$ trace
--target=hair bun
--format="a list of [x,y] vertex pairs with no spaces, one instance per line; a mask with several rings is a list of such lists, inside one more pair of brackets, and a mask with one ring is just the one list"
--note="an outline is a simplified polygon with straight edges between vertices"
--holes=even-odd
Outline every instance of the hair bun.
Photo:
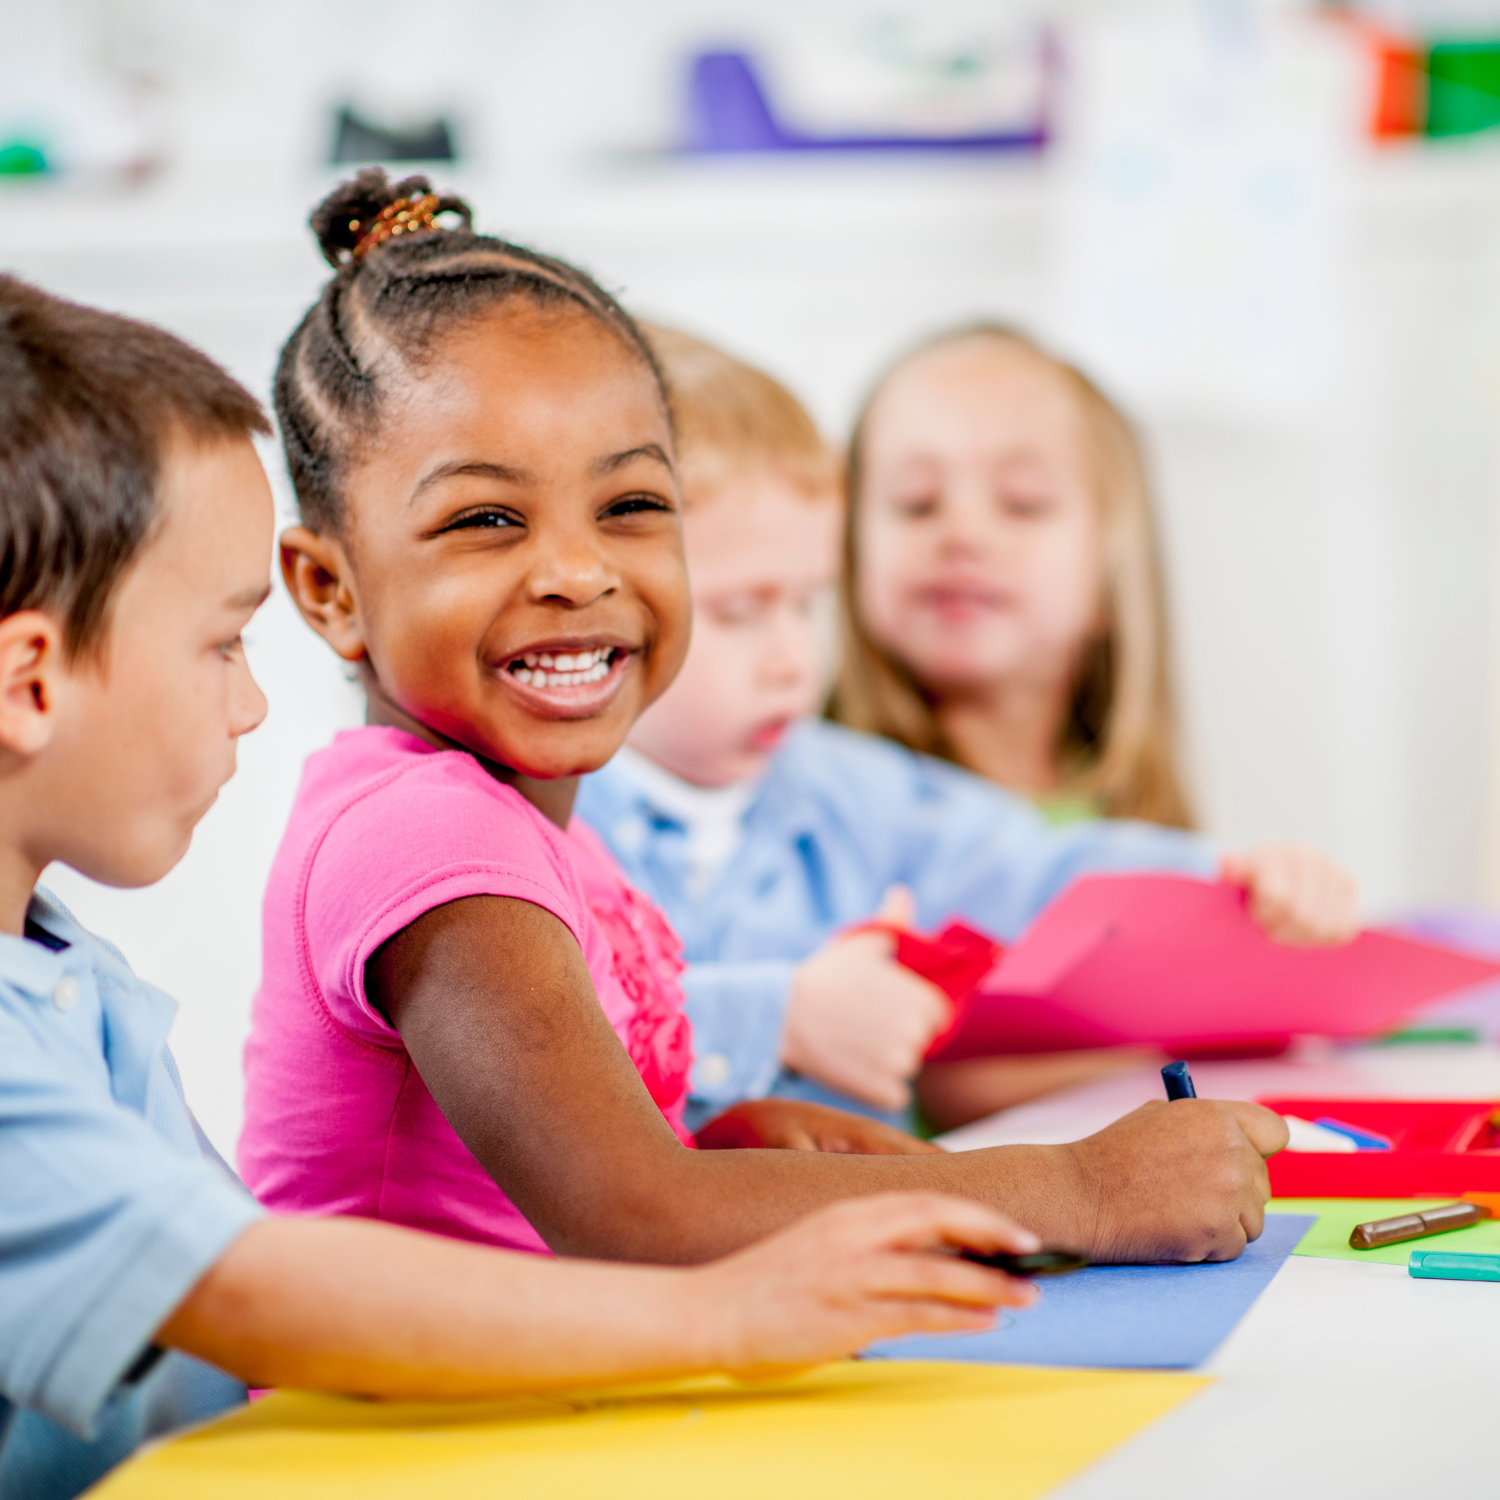
[[[432,190],[428,177],[416,175],[392,183],[382,168],[373,166],[365,168],[340,184],[321,201],[310,216],[309,224],[317,238],[324,258],[336,268],[345,264],[383,211],[398,202],[430,194]],[[467,226],[472,222],[471,210],[465,201],[452,195],[442,195],[435,211],[456,213]]]

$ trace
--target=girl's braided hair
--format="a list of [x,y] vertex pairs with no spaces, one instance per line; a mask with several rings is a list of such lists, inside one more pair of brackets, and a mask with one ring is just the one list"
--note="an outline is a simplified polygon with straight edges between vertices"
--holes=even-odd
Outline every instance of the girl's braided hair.
[[[612,332],[649,371],[670,414],[667,390],[652,350],[630,315],[586,273],[563,261],[472,230],[471,208],[457,196],[432,194],[427,178],[415,175],[392,184],[380,168],[366,168],[334,190],[315,209],[309,221],[325,256],[337,272],[282,349],[275,376],[274,402],[302,521],[315,530],[338,531],[343,520],[342,479],[356,440],[371,432],[389,383],[424,362],[441,333],[493,305],[521,296],[538,308],[582,311]],[[394,234],[384,229],[409,201],[425,222]],[[430,223],[433,216],[456,216],[461,226],[444,230]]]

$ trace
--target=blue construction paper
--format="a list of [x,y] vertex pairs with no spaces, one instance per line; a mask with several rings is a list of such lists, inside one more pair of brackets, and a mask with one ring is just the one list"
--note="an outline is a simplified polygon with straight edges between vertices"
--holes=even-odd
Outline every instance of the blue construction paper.
[[1190,1368],[1206,1361],[1256,1300],[1312,1224],[1317,1215],[1267,1215],[1262,1235],[1235,1261],[1205,1264],[1095,1267],[1038,1281],[1042,1296],[1032,1310],[1002,1313],[995,1329],[976,1334],[914,1335],[873,1345],[864,1353],[867,1358],[1009,1363],[1110,1368]]

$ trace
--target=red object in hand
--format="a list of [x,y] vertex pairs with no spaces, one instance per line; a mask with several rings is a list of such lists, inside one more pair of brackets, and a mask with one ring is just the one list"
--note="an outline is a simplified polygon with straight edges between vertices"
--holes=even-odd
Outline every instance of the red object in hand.
[[996,940],[960,921],[952,921],[932,936],[879,921],[870,921],[849,930],[889,932],[896,940],[894,956],[896,961],[943,992],[951,1003],[948,1021],[930,1040],[925,1055],[932,1056],[956,1030],[978,986],[1006,951]]

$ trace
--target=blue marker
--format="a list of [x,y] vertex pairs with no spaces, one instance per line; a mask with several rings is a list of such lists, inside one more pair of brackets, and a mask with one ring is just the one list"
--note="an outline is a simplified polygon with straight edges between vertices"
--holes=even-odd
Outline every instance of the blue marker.
[[1186,1061],[1175,1061],[1163,1067],[1161,1072],[1168,1100],[1190,1099],[1198,1097]]
[[1500,1281],[1500,1255],[1488,1254],[1467,1254],[1448,1251],[1412,1251],[1408,1265],[1410,1276],[1419,1278],[1485,1281]]
[[1389,1138],[1374,1132],[1363,1130],[1331,1117],[1324,1116],[1315,1118],[1313,1123],[1321,1128],[1332,1131],[1353,1141],[1360,1151],[1389,1151],[1393,1149],[1393,1143]]

